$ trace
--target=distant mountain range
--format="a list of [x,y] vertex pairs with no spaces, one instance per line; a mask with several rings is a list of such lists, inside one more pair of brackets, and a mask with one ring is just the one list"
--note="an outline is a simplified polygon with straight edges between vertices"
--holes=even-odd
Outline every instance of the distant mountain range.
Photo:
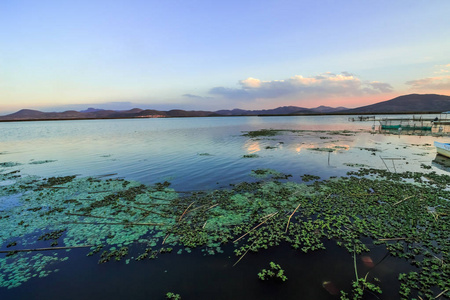
[[200,117],[223,116],[275,115],[295,115],[328,114],[371,114],[394,113],[421,113],[450,111],[450,96],[431,94],[412,94],[402,96],[386,101],[381,102],[371,105],[350,109],[343,107],[335,107],[321,106],[311,109],[293,106],[284,106],[273,109],[261,110],[244,110],[240,109],[226,110],[220,110],[215,112],[207,111],[193,111],[177,110],[163,111],[135,108],[130,110],[122,111],[107,110],[91,108],[81,111],[76,111],[72,110],[63,112],[43,112],[35,110],[23,109],[15,113],[4,116],[0,116],[0,121],[42,120],[60,120],[83,119],[108,119],[131,118],[150,118],[173,117]]
[[310,109],[301,107],[293,106],[284,106],[273,109],[261,110],[244,110],[240,109],[226,110],[221,110],[214,112],[220,115],[228,116],[233,115],[235,116],[240,115],[276,115],[297,114],[308,114],[327,113],[331,113],[348,109],[344,107],[339,107],[335,108],[326,106],[318,106],[320,107]]

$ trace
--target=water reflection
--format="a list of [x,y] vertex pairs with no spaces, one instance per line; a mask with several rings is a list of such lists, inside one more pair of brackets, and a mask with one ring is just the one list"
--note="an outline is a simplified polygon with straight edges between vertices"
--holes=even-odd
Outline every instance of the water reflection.
[[247,153],[252,154],[261,151],[261,149],[260,142],[258,141],[252,140],[248,140],[244,145],[245,150],[246,148]]

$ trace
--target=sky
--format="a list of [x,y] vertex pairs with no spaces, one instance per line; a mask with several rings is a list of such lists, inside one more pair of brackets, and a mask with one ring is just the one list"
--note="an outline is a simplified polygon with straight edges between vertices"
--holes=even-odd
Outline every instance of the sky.
[[25,108],[46,111],[81,110],[89,107],[117,109],[145,108],[162,109],[213,110],[238,108],[245,109],[266,109],[290,105],[311,108],[321,105],[352,108],[387,100],[409,93],[450,95],[450,1],[446,0],[387,0],[368,1],[354,0],[278,0],[274,1],[148,0],[79,0],[75,1],[55,0],[1,0],[0,5],[0,114],[7,114]]

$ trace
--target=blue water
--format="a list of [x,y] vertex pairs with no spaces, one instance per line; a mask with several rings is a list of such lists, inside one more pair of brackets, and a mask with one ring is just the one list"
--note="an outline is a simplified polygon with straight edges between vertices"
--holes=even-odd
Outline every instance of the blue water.
[[[434,163],[436,152],[432,145],[434,140],[447,141],[446,137],[419,136],[394,133],[372,132],[373,122],[348,122],[348,116],[304,116],[300,117],[237,117],[60,121],[0,123],[0,163],[9,163],[9,167],[0,168],[3,173],[20,169],[20,173],[44,177],[73,175],[88,176],[111,175],[150,184],[168,180],[177,191],[227,187],[231,183],[255,179],[249,175],[254,169],[269,168],[294,176],[290,180],[301,181],[301,175],[310,174],[326,178],[345,175],[347,171],[358,169],[350,164],[357,164],[394,171],[423,171],[422,165],[431,166],[431,171],[446,173],[449,169]],[[307,256],[284,245],[256,254],[251,253],[236,267],[231,267],[236,261],[232,246],[225,247],[225,253],[206,257],[197,249],[191,254],[164,256],[156,260],[133,264],[117,263],[97,265],[98,257],[86,257],[87,249],[76,249],[69,253],[71,259],[61,265],[61,272],[44,278],[33,279],[18,288],[0,290],[0,299],[163,299],[167,291],[179,292],[186,299],[338,299],[322,287],[323,281],[331,281],[340,289],[349,290],[354,277],[352,256],[332,242],[327,242],[327,251],[318,251]],[[398,299],[398,282],[393,269],[404,272],[410,267],[402,261],[389,257],[370,275],[382,277],[383,299]],[[257,279],[256,272],[273,260],[281,263],[289,276],[288,282],[281,285],[265,285]],[[275,137],[251,138],[241,135],[246,131],[269,128],[303,130],[305,132],[286,132]],[[387,251],[382,246],[371,249],[370,255],[376,262],[382,261]],[[0,206],[17,205],[14,197],[0,199]],[[332,153],[310,150],[313,148],[335,148]],[[330,134],[330,131],[351,130],[352,134]],[[358,260],[358,269],[363,273],[369,270]],[[247,154],[258,154],[257,158],[242,158]],[[0,186],[14,184],[14,181],[4,181]]]
[[[348,122],[348,116],[291,116],[287,117],[225,117],[203,118],[145,119],[59,121],[0,123],[0,162],[13,162],[21,165],[4,169],[21,170],[22,174],[36,175],[44,177],[74,175],[93,176],[117,173],[116,177],[139,181],[145,184],[168,181],[178,190],[206,189],[219,187],[249,179],[251,169],[270,168],[292,175],[296,182],[302,174],[313,174],[324,178],[343,175],[354,168],[348,167],[347,163],[358,163],[373,167],[386,168],[380,157],[403,157],[408,164],[400,162],[391,167],[399,171],[417,168],[423,163],[430,165],[436,154],[433,147],[421,147],[417,145],[432,144],[434,140],[446,140],[427,136],[387,135],[369,133],[374,122]],[[289,133],[269,138],[253,139],[241,135],[245,132],[264,128],[306,130],[315,132]],[[364,131],[353,136],[329,135],[321,130],[341,130]],[[333,153],[310,151],[311,147],[340,147]],[[360,149],[369,147],[380,149],[375,153]],[[258,158],[242,158],[246,154],[258,154]],[[41,161],[51,161],[46,163],[32,164]],[[439,167],[433,167],[439,172]]]

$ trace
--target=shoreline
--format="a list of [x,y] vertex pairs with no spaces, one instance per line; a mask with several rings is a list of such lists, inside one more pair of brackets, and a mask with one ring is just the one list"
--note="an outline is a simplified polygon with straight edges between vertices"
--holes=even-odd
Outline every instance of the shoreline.
[[415,114],[413,115],[436,114],[441,115],[443,112],[398,112],[394,113],[390,112],[382,113],[372,113],[368,112],[364,113],[343,113],[335,112],[333,113],[322,113],[300,114],[275,114],[253,115],[221,115],[199,116],[169,116],[153,118],[137,117],[119,117],[91,118],[56,118],[52,119],[48,118],[38,119],[18,119],[4,120],[0,119],[0,123],[3,122],[21,122],[44,121],[68,121],[91,120],[109,120],[132,119],[161,119],[184,118],[206,118],[229,117],[262,117],[299,116],[344,116],[365,115],[408,115]]

